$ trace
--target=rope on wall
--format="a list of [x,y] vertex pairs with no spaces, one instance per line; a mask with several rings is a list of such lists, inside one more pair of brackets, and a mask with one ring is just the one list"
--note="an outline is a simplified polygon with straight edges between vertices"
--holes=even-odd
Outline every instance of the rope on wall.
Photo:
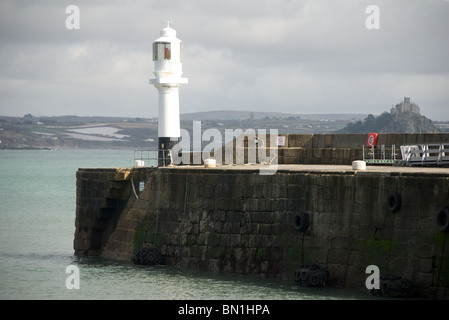
[[133,178],[133,175],[131,175],[131,181],[132,189],[137,200],[139,200],[139,198],[136,192]]
[[179,247],[178,264],[182,256],[182,240],[184,228],[184,224],[186,211],[187,200],[188,188],[188,183],[189,173],[187,172],[185,180],[184,199],[184,204],[182,217],[181,224],[180,232]]
[[158,220],[160,208],[160,203],[161,189],[161,185],[162,175],[161,170],[158,169],[158,188],[157,193],[156,212],[156,221],[154,235],[155,233],[154,240],[154,247],[157,247],[157,243],[158,225]]

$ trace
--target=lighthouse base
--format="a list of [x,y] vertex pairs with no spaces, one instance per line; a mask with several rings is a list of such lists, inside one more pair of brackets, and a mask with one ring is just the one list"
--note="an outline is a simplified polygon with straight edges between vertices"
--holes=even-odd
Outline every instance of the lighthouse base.
[[158,166],[166,166],[170,165],[173,161],[173,156],[171,153],[171,151],[176,144],[180,141],[180,137],[159,137],[158,140]]

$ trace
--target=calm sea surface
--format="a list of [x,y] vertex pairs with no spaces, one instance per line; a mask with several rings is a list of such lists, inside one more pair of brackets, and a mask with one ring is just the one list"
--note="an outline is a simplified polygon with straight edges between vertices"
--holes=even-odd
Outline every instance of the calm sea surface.
[[[76,170],[82,167],[128,167],[134,164],[134,150],[60,150],[44,151],[22,150],[0,150],[0,299],[162,299],[166,300],[179,299],[211,299],[215,300],[258,299],[274,300],[329,299],[371,299],[368,294],[350,292],[333,288],[300,288],[292,285],[293,281],[285,282],[257,277],[248,277],[237,275],[206,273],[169,266],[148,267],[98,258],[73,256],[73,244],[76,203]],[[70,290],[66,288],[66,280],[70,274],[66,273],[66,268],[72,264],[79,268],[80,288]]]

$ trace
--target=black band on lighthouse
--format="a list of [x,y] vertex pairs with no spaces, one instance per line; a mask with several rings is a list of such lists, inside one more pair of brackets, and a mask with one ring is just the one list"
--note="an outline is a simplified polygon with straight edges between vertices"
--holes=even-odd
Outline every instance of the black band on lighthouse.
[[158,166],[166,166],[170,164],[172,160],[171,151],[170,151],[176,144],[180,142],[180,137],[159,137],[158,140]]

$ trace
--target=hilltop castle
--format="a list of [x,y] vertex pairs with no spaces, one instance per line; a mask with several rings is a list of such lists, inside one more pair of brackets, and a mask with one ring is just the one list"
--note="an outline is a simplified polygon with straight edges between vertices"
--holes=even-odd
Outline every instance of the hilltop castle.
[[404,101],[398,104],[396,104],[396,106],[391,109],[391,114],[396,114],[400,113],[409,112],[420,115],[420,109],[418,105],[413,102],[410,102],[410,97],[404,97]]

